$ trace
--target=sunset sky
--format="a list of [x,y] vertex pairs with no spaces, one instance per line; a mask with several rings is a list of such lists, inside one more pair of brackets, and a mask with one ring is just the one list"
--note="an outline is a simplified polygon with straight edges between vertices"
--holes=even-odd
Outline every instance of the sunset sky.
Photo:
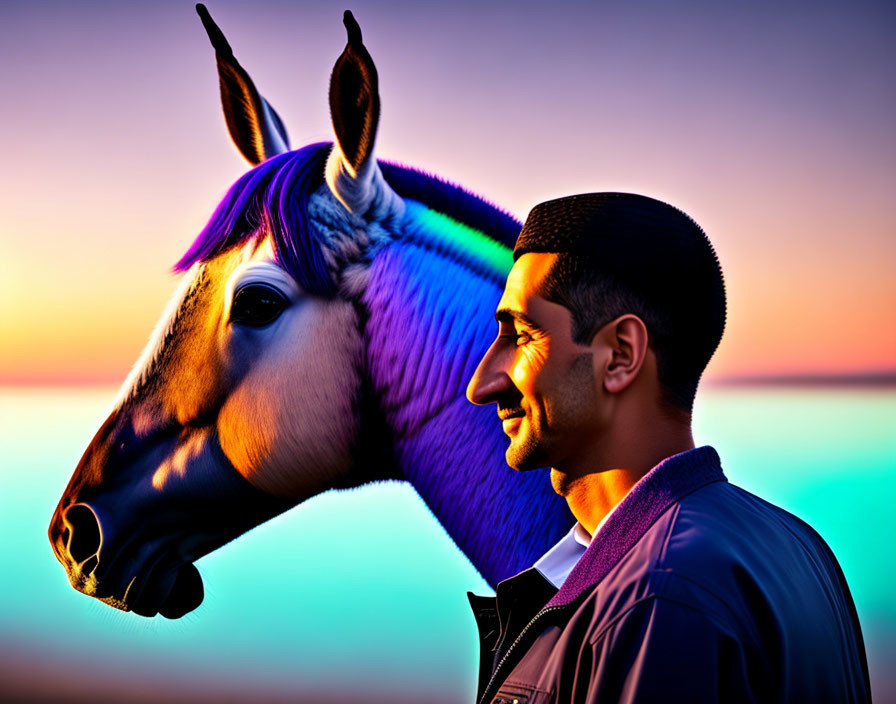
[[[716,247],[728,281],[729,325],[709,378],[775,373],[832,373],[896,370],[896,91],[896,9],[884,3],[553,2],[357,2],[350,4],[379,70],[382,110],[377,155],[453,179],[523,218],[536,202],[579,191],[634,191],[663,199],[684,209],[705,228]],[[0,5],[0,155],[0,383],[76,383],[123,380],[176,283],[170,271],[232,182],[248,167],[229,141],[220,109],[214,55],[190,2],[6,2]],[[211,2],[207,5],[261,90],[284,118],[295,146],[331,138],[327,101],[328,74],[345,41],[340,4],[296,2]]]
[[[182,0],[1,0],[0,5],[0,492],[0,533],[6,536],[0,595],[0,697],[47,701],[89,694],[96,701],[192,701],[366,701],[454,703],[475,686],[478,645],[465,594],[489,589],[410,485],[393,482],[322,494],[199,561],[208,592],[201,610],[180,621],[146,620],[110,608],[71,589],[46,540],[46,525],[71,473],[178,282],[172,270],[232,183],[248,169],[225,130],[213,52],[191,1]],[[454,180],[523,219],[537,202],[577,192],[630,190],[679,206],[705,228],[716,248],[728,283],[728,326],[706,376],[710,382],[771,376],[874,374],[896,376],[896,4],[883,2],[660,0],[530,2],[354,0],[348,5],[300,0],[205,0],[240,60],[284,119],[295,147],[332,138],[327,96],[330,72],[346,41],[341,12],[352,9],[378,68],[382,106],[377,155]],[[718,447],[731,481],[805,519],[829,542],[845,572],[862,622],[876,701],[896,701],[896,562],[884,559],[895,532],[896,385],[882,389],[721,387],[698,394],[693,437]]]

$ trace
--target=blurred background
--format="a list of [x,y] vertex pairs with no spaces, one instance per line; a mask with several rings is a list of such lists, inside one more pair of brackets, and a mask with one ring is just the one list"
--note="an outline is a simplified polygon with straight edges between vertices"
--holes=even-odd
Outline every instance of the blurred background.
[[[729,479],[807,519],[834,548],[850,584],[864,630],[876,702],[896,702],[896,566],[891,545],[896,528],[896,198],[896,47],[896,9],[883,3],[639,2],[356,2],[351,5],[379,71],[382,104],[377,154],[454,180],[522,218],[537,201],[586,190],[635,191],[671,202],[695,217],[713,240],[727,278],[730,321],[695,408],[695,436],[719,449]],[[60,494],[177,282],[170,270],[246,165],[229,141],[220,108],[214,56],[191,2],[15,2],[0,3],[0,527],[4,557],[0,587],[0,698],[27,701],[404,701],[465,702],[475,694],[476,635],[464,592],[489,590],[409,487],[392,483],[318,497],[198,562],[208,593],[202,607],[181,621],[149,620],[115,611],[71,590],[46,541],[46,525]],[[330,71],[345,42],[341,6],[304,2],[211,2],[207,5],[257,85],[285,120],[294,146],[332,138],[326,98]]]

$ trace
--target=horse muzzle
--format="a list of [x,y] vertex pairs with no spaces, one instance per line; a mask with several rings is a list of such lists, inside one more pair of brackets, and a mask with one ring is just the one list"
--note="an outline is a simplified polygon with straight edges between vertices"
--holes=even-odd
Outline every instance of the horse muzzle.
[[127,419],[113,414],[88,447],[50,522],[49,540],[74,589],[114,607],[146,616],[160,615],[175,619],[198,607],[203,599],[203,581],[193,563],[207,553],[295,504],[263,493],[251,486],[233,467],[221,449],[213,428],[170,427],[138,438]]
[[198,607],[204,598],[204,588],[199,572],[192,563],[171,559],[178,551],[157,550],[159,546],[151,543],[141,546],[139,540],[130,540],[116,551],[108,544],[104,545],[104,533],[99,511],[87,503],[79,502],[55,513],[50,528],[50,541],[57,558],[66,570],[72,587],[117,609],[148,617],[160,614],[168,618],[178,618]]

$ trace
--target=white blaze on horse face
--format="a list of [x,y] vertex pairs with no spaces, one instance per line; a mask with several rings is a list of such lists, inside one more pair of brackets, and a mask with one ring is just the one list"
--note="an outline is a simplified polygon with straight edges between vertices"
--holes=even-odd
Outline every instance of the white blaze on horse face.
[[227,285],[224,315],[227,320],[234,293],[250,283],[263,283],[280,291],[290,303],[274,322],[262,328],[247,327],[227,321],[223,355],[230,360],[241,360],[240,369],[218,413],[217,430],[220,446],[236,470],[258,489],[280,496],[304,499],[331,487],[351,471],[358,423],[356,403],[360,387],[359,366],[361,342],[356,313],[351,303],[340,299],[322,299],[305,294],[291,276],[275,263],[268,243],[235,269]]

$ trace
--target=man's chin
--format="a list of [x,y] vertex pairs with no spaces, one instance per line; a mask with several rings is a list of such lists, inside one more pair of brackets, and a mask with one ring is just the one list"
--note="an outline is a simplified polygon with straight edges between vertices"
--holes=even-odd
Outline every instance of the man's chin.
[[523,443],[518,445],[512,440],[510,446],[506,449],[505,458],[508,465],[515,470],[523,472],[541,468],[547,466],[538,452],[536,447]]

